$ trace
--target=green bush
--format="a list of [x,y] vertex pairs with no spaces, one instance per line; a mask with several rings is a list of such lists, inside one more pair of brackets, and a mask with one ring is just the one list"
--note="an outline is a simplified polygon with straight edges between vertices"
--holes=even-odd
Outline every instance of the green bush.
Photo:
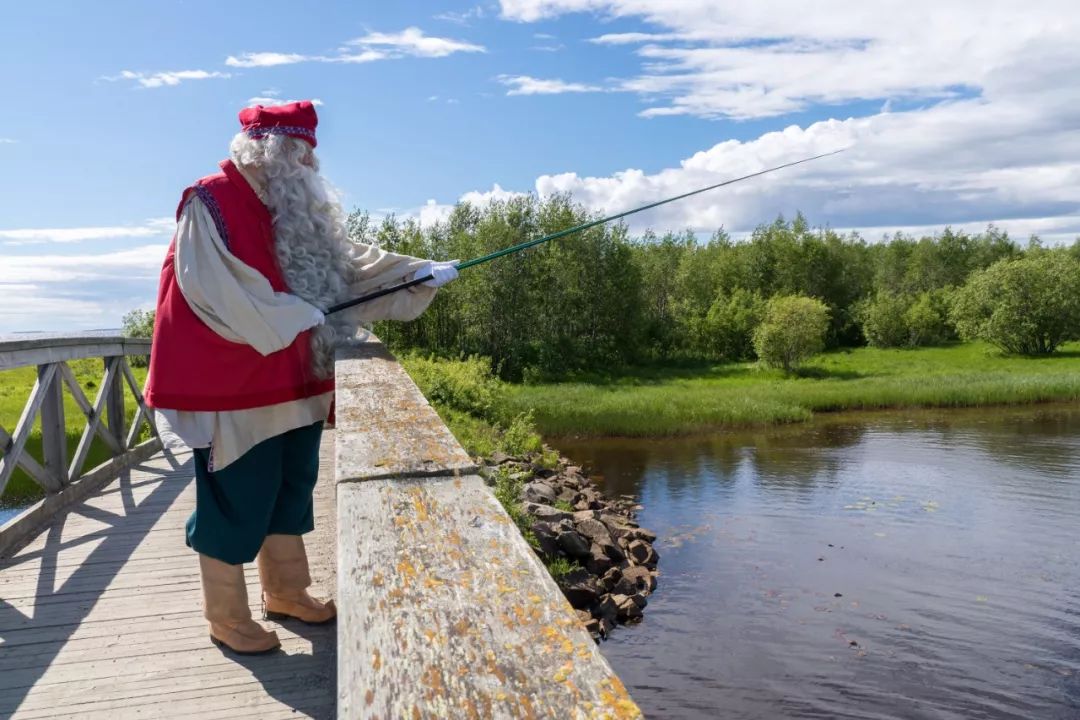
[[497,406],[503,390],[502,384],[494,375],[489,360],[479,357],[471,357],[464,360],[444,360],[416,355],[402,357],[402,364],[429,401],[479,418],[493,420]]
[[973,274],[965,286],[956,292],[952,308],[952,318],[960,335],[965,339],[984,339],[1010,354],[1043,355],[1052,353],[1065,341],[1080,338],[1080,262],[1065,251],[1042,251],[1030,252],[1021,259],[999,261],[986,269]]
[[[152,339],[155,316],[155,310],[140,310],[136,309],[129,312],[122,318],[121,335],[127,337]],[[148,356],[132,356],[127,360],[132,367],[147,367],[149,362]]]
[[909,331],[906,314],[911,302],[907,296],[885,292],[879,292],[874,296],[865,300],[858,308],[857,313],[862,325],[862,331],[869,345],[882,348],[907,346],[909,339]]
[[950,297],[948,290],[943,290],[924,292],[915,299],[906,310],[904,318],[908,334],[908,347],[915,347],[937,345],[951,338],[952,330],[947,320]]
[[536,431],[532,410],[518,415],[511,422],[509,426],[504,432],[500,441],[500,449],[508,455],[521,456],[540,452],[543,448],[542,439]]
[[917,296],[881,291],[857,305],[856,315],[861,325],[863,334],[869,345],[880,348],[913,347],[938,344],[949,338],[950,329],[946,319],[948,315],[947,304],[948,296],[946,290],[925,291]]
[[754,353],[753,335],[764,314],[766,303],[760,294],[739,288],[730,294],[718,296],[705,317],[703,331],[705,345],[714,358],[733,361],[751,359]]
[[781,368],[786,372],[792,372],[804,361],[824,349],[825,335],[829,328],[829,309],[824,303],[813,298],[798,296],[782,296],[772,298],[767,304],[763,320],[754,333],[754,348],[760,360],[769,366]]

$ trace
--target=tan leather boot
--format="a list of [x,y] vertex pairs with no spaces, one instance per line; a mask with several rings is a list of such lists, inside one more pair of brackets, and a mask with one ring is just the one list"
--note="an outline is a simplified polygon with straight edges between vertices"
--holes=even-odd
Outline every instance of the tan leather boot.
[[297,535],[281,535],[274,534],[266,537],[258,555],[257,561],[263,590],[264,618],[277,621],[287,618],[295,618],[309,624],[323,624],[333,621],[336,616],[336,608],[333,601],[322,602],[309,595],[307,589],[311,584],[308,561],[302,537]]
[[224,646],[239,654],[247,655],[267,653],[280,647],[280,642],[275,632],[268,631],[252,619],[242,565],[231,565],[205,555],[199,554],[205,607],[204,614],[209,623],[211,641],[220,646]]

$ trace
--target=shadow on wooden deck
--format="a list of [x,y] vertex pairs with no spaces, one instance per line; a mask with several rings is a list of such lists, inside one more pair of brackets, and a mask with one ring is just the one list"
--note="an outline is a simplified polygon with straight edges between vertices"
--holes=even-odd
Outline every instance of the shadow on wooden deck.
[[[213,647],[207,637],[195,554],[184,544],[183,524],[194,505],[193,465],[190,455],[160,454],[133,469],[51,524],[11,558],[0,560],[0,717],[45,718],[185,717],[334,717],[335,708],[335,628],[287,624],[279,629],[284,651],[266,656],[242,658]],[[248,568],[249,597],[258,612],[258,581],[253,567]],[[328,560],[314,557],[324,582]]]

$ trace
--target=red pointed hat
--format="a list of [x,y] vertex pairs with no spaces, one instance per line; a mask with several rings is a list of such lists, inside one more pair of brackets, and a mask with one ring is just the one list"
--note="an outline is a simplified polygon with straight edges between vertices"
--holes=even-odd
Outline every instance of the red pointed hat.
[[306,140],[313,148],[317,144],[315,131],[318,120],[314,105],[307,100],[269,107],[259,105],[245,108],[239,112],[239,118],[243,131],[253,138],[259,138],[271,134],[282,134]]

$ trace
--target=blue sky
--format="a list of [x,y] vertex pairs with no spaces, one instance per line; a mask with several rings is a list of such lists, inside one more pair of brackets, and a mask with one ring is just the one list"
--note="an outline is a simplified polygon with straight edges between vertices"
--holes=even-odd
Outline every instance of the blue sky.
[[194,179],[213,171],[237,128],[236,112],[255,98],[320,100],[319,151],[325,174],[342,190],[345,206],[438,220],[460,198],[481,203],[509,192],[569,191],[592,209],[615,211],[834,147],[852,147],[843,156],[718,195],[670,207],[635,220],[634,229],[749,232],[756,224],[802,210],[814,224],[858,230],[871,240],[898,229],[925,233],[949,224],[978,231],[992,221],[1023,237],[1035,231],[1055,243],[1080,235],[1080,116],[1078,15],[1066,1],[940,9],[931,1],[880,2],[854,12],[843,2],[825,2],[811,15],[802,3],[777,0],[731,8],[706,0],[504,0],[497,2],[318,3],[252,2],[64,2],[0,3],[0,83],[8,105],[0,129],[0,331],[116,326],[124,309],[150,305],[179,192]]

